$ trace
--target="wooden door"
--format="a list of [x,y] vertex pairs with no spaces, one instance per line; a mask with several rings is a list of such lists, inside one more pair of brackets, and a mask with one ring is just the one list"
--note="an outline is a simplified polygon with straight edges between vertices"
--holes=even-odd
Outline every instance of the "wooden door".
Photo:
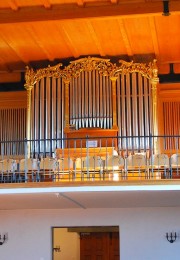
[[109,243],[110,247],[109,253],[110,252],[109,256],[109,260],[118,260],[120,259],[119,252],[119,232],[112,232],[114,233],[110,233],[110,239]]
[[80,260],[119,260],[119,233],[113,232],[115,233],[107,232],[101,232],[103,233],[96,232],[92,232],[94,233],[81,233],[80,238]]

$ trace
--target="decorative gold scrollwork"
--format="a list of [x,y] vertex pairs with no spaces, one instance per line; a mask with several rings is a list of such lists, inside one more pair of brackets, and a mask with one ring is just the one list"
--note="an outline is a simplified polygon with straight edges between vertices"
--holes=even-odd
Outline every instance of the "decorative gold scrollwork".
[[153,79],[158,81],[158,71],[157,67],[156,60],[147,64],[140,63],[128,62],[121,60],[119,61],[120,65],[119,67],[116,63],[111,63],[109,59],[105,59],[93,57],[88,57],[73,61],[67,66],[63,68],[61,63],[54,66],[49,66],[43,69],[39,69],[35,71],[31,68],[27,67],[26,69],[25,80],[26,81],[25,86],[26,90],[29,86],[33,86],[44,77],[49,77],[62,78],[65,80],[70,80],[75,77],[75,78],[79,77],[81,72],[85,71],[89,71],[96,70],[98,71],[100,75],[106,76],[115,77],[119,74],[126,74],[136,72],[141,73],[145,77],[149,79],[154,80]]
[[100,74],[106,76],[110,75],[113,70],[113,64],[108,60],[110,59],[104,59],[93,57],[89,57],[87,58],[83,58],[69,63],[71,64],[64,69],[67,75],[67,78],[78,77],[82,71],[90,71],[95,70],[99,71]]
[[[137,72],[141,74],[145,77],[149,79],[150,79],[156,75],[155,71],[156,60],[153,61],[148,64],[140,63],[134,63],[133,61],[129,62],[123,61],[124,60],[119,60],[120,65],[121,64],[117,71],[114,73],[118,74],[118,73],[122,74],[126,74],[130,73]],[[157,66],[156,67],[157,69]]]
[[48,66],[47,68],[39,69],[36,71],[35,72],[32,68],[26,67],[25,80],[26,81],[25,85],[24,85],[26,89],[30,86],[33,86],[39,81],[43,78],[46,77],[53,77],[57,78],[61,77],[65,77],[64,73],[62,72],[64,71],[59,68],[63,65],[60,63],[54,66]]

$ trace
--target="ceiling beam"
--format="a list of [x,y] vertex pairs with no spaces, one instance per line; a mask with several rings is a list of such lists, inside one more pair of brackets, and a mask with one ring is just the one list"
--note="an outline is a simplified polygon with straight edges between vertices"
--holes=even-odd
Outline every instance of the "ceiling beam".
[[155,21],[154,17],[149,17],[149,21],[151,34],[152,38],[153,46],[155,55],[157,60],[159,61],[160,54],[159,49],[158,41],[157,32],[156,28]]
[[86,23],[90,33],[96,46],[98,50],[100,55],[103,56],[105,56],[105,54],[101,45],[95,31],[93,26],[91,22],[87,20]]
[[77,58],[81,55],[77,52],[79,51],[77,50],[74,43],[63,24],[59,24],[55,27],[58,29],[62,36],[65,42],[68,47],[68,48],[72,54],[72,56],[75,58]]
[[12,41],[7,41],[7,40],[3,33],[0,31],[1,42],[2,40],[8,47],[9,45],[9,47],[15,54],[24,64],[28,65],[28,62],[30,61],[26,60],[28,59],[23,56],[25,55],[20,54],[19,50],[16,49],[14,41],[10,40]]
[[31,37],[34,41],[39,47],[41,50],[51,62],[52,61],[54,60],[54,56],[53,58],[52,56],[43,45],[40,39],[35,32],[33,27],[31,26],[29,26],[26,30],[28,31],[31,36]]
[[[122,4],[119,0],[118,4],[107,3],[102,5],[92,5],[88,6],[87,3],[85,6],[81,7],[76,4],[52,5],[51,8],[45,8],[41,6],[32,6],[19,8],[16,12],[10,9],[0,9],[0,23],[11,23],[28,22],[35,21],[58,20],[78,19],[89,18],[110,18],[114,16],[124,16],[126,17],[132,15],[148,15],[157,14],[162,15],[163,9],[163,5],[162,1],[145,2],[123,3]],[[171,15],[173,11],[180,12],[180,1],[172,0],[170,3],[170,9]]]
[[118,19],[118,23],[119,27],[123,40],[128,56],[131,57],[133,56],[133,52],[131,48],[130,42],[128,38],[127,32],[125,27],[123,19]]

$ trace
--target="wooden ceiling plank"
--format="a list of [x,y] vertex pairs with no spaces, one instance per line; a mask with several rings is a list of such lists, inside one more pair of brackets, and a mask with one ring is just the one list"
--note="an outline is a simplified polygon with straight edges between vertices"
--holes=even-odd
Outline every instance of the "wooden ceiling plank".
[[60,29],[59,26],[57,27],[59,28],[60,32],[61,33],[63,37],[65,42],[67,45],[69,49],[72,54],[72,55],[74,58],[78,58],[80,55],[74,45],[74,43],[71,38],[67,32],[67,31],[64,26],[63,24],[60,25]]
[[35,33],[33,28],[32,27],[28,27],[27,30],[30,34],[32,39],[33,39],[35,43],[39,46],[42,51],[50,61],[53,61],[54,59],[54,57],[52,57],[43,45],[41,40],[39,38],[37,33]]
[[6,45],[10,48],[21,61],[27,65],[28,65],[29,61],[22,56],[24,55],[19,54],[19,50],[18,52],[16,48],[13,44],[13,42],[7,41],[3,33],[0,33],[1,39],[2,40],[4,41]]
[[[145,16],[146,15],[152,15],[157,14],[162,15],[162,2],[146,2],[130,3],[132,4],[127,3],[123,3],[119,2],[119,3],[115,5],[109,2],[109,4],[97,6],[91,6],[89,7],[85,6],[82,8],[76,4],[52,5],[50,9],[44,8],[40,6],[22,7],[16,12],[10,9],[0,9],[0,23],[9,23],[28,22],[35,21],[58,20],[76,19],[89,18],[107,18],[107,17],[111,18],[115,16],[119,17],[120,16],[141,15]],[[175,1],[171,0],[170,11],[171,13],[175,11],[180,13],[180,1]]]
[[123,41],[125,45],[125,47],[127,51],[128,56],[131,57],[133,56],[133,52],[130,44],[130,41],[129,41],[126,29],[124,25],[124,23],[123,19],[118,19],[118,23],[121,33]]
[[104,52],[102,47],[99,41],[93,26],[92,27],[92,23],[91,22],[87,20],[86,23],[91,36],[92,36],[93,39],[98,50],[100,55],[103,56],[105,56],[105,52]]
[[154,17],[149,17],[150,30],[151,32],[152,39],[154,50],[155,55],[157,60],[159,60],[160,55],[159,50],[158,40],[156,27]]
[[9,5],[13,11],[17,11],[19,8],[16,2],[14,1],[16,0],[8,0],[8,3]]
[[20,56],[16,49],[13,45],[13,43],[8,41],[7,40],[5,36],[5,35],[1,29],[0,31],[0,36],[1,42],[2,40],[7,47],[8,45],[8,49],[9,47],[10,49],[16,56],[17,57],[22,61],[22,64],[23,62],[25,66],[25,64],[28,65],[28,61],[23,57],[22,56],[21,54]]
[[11,43],[7,42],[7,44],[15,53],[20,59],[21,61],[27,65],[29,64],[29,61],[25,58],[24,57],[24,56],[19,53],[19,52],[13,44],[14,43]]

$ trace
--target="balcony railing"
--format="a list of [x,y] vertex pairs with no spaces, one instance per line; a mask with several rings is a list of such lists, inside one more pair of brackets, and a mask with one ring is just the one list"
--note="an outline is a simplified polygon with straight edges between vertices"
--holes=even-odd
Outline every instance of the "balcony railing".
[[33,182],[57,182],[61,181],[110,180],[118,181],[123,180],[143,180],[176,179],[180,178],[180,136],[130,136],[128,137],[110,137],[102,138],[98,137],[88,138],[61,139],[31,140],[20,140],[0,142],[0,183],[6,183]]

